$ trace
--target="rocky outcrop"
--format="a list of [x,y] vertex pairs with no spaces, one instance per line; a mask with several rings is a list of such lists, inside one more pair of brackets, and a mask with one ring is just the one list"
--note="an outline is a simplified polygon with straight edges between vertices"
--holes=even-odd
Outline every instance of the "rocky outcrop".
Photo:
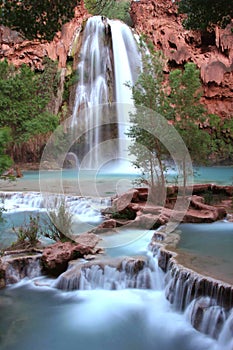
[[[206,184],[202,185],[194,185],[193,190],[193,195],[187,199],[189,202],[189,206],[186,212],[173,209],[177,199],[176,197],[178,189],[177,186],[168,187],[167,192],[167,197],[164,206],[157,205],[148,200],[148,188],[138,188],[132,189],[114,198],[111,207],[104,210],[103,214],[109,218],[93,231],[97,232],[114,230],[117,227],[124,225],[129,226],[133,228],[154,229],[166,224],[172,218],[177,221],[188,223],[210,223],[219,220],[221,220],[227,216],[227,211],[224,205],[209,205],[204,203],[204,197],[195,194],[197,193],[204,196],[206,193],[211,196],[220,194],[227,197],[231,202],[233,187],[231,186],[222,186]],[[119,218],[125,218],[121,222]]]
[[182,23],[183,16],[178,14],[177,7],[175,3],[171,1],[161,0],[141,0],[131,2],[131,15],[136,30],[139,34],[143,33],[149,37],[153,42],[156,48],[163,51],[168,60],[168,69],[172,69],[177,67],[181,67],[187,62],[194,62],[200,68],[204,91],[203,101],[206,105],[210,113],[215,113],[226,118],[232,116],[233,102],[233,35],[232,30],[233,26],[233,22],[224,29],[215,28],[215,32],[204,35],[197,31],[189,31],[183,28]]
[[50,275],[57,276],[66,271],[69,261],[80,258],[84,258],[87,256],[94,255],[101,252],[101,249],[97,245],[100,239],[95,235],[91,233],[80,234],[76,239],[76,243],[70,242],[58,242],[45,248],[42,255],[41,260],[44,272]]

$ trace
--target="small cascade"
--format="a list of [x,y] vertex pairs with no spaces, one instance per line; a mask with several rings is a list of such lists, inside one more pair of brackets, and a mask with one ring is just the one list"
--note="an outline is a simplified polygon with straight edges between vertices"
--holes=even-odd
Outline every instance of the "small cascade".
[[166,285],[166,289],[165,293],[167,298],[175,307],[177,309],[181,311],[185,310],[192,300],[204,296],[208,296],[215,300],[216,304],[227,309],[228,310],[233,307],[233,287],[220,281],[215,280],[198,274],[193,271],[178,265],[171,261],[168,265],[168,271],[165,277]]
[[4,275],[4,283],[7,285],[14,284],[19,282],[26,277],[31,279],[37,277],[41,276],[42,272],[40,261],[41,259],[41,253],[27,254],[23,251],[21,254],[7,255],[3,256],[1,262],[1,268],[0,272]]
[[[215,280],[209,277],[203,276],[193,271],[178,264],[174,258],[172,253],[165,249],[161,249],[158,254],[159,266],[165,271],[167,271],[164,278],[165,286],[165,296],[177,311],[185,312],[185,316],[195,329],[215,339],[225,339],[221,342],[227,343],[225,334],[229,334],[229,329],[226,330],[227,324],[233,324],[232,312],[233,302],[233,288],[232,286],[221,281]],[[231,323],[228,320],[230,316],[232,318]],[[231,338],[233,335],[231,332]]]
[[196,329],[205,334],[210,336],[215,339],[217,339],[220,333],[227,318],[227,313],[224,308],[216,304],[215,300],[208,297],[199,297],[201,298],[194,299],[187,308],[185,312],[187,318],[193,326]]
[[219,336],[218,342],[222,349],[223,348],[228,350],[232,350],[233,348],[233,310],[232,310],[229,315],[225,323]]
[[144,258],[126,258],[119,260],[119,259],[108,261],[104,261],[78,263],[72,264],[68,270],[59,276],[55,284],[56,288],[64,290],[77,290],[96,289],[115,290],[128,288],[149,289],[160,288],[159,281],[157,286],[156,283],[155,274],[158,273],[154,270],[155,266],[150,265]]
[[28,192],[30,193],[22,192],[1,192],[0,196],[2,200],[5,209],[9,212],[26,211],[43,209],[44,207],[44,203],[43,198],[41,194],[36,192]]
[[[41,193],[33,192],[28,193],[18,192],[2,192],[1,196],[4,207],[7,211],[7,213],[10,213],[26,211],[45,211],[47,207],[51,207],[56,206],[55,203],[59,203],[59,201],[55,201],[60,197],[56,194],[44,198]],[[98,222],[102,219],[101,209],[105,209],[106,207],[110,206],[111,199],[107,197],[103,198],[97,198],[73,196],[66,196],[65,199],[71,213],[76,216],[82,221],[87,221]],[[47,202],[47,206],[45,204],[45,199]]]

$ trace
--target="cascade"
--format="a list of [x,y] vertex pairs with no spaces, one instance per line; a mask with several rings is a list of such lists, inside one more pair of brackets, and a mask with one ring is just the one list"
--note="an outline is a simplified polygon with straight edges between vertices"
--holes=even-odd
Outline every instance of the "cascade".
[[[78,127],[81,122],[80,118],[84,119],[84,124],[83,128],[86,132],[86,139],[81,151],[83,155],[78,158],[81,158],[91,151],[91,156],[83,162],[82,167],[88,169],[94,169],[99,166],[102,151],[96,146],[105,140],[116,138],[122,140],[118,142],[115,150],[116,158],[124,158],[125,154],[125,146],[122,146],[123,141],[129,120],[128,111],[121,104],[132,104],[131,89],[124,84],[133,85],[137,77],[138,69],[141,64],[136,42],[132,32],[127,25],[117,20],[108,21],[99,16],[95,16],[88,19],[85,28],[83,37],[79,63],[77,68],[79,81],[76,90],[75,104],[74,105],[71,127]],[[118,129],[118,135],[112,135],[115,133],[114,128],[106,124],[104,130],[99,127],[95,127],[97,121],[109,114],[116,114],[114,121]],[[117,102],[117,112],[111,110],[110,106],[112,102]],[[103,105],[103,108],[94,108]]]
[[228,314],[224,308],[217,305],[215,300],[211,298],[207,297],[200,297],[195,299],[190,303],[185,312],[187,318],[194,327],[201,332],[210,336],[216,339],[218,338],[220,333],[227,318]]
[[148,261],[140,258],[137,259],[127,258],[122,259],[112,259],[111,262],[104,262],[104,260],[100,262],[94,262],[90,263],[77,261],[71,264],[67,271],[60,275],[54,285],[56,288],[64,290],[90,290],[97,289],[114,290],[130,288],[147,289],[161,289],[161,279],[154,277],[159,275],[157,271],[158,267],[150,258]]
[[[10,213],[26,211],[45,211],[45,204],[44,199],[41,193],[35,192],[24,193],[22,192],[1,192],[0,197],[4,204],[4,208]],[[109,197],[101,198],[93,198],[74,196],[70,196],[66,195],[66,202],[68,206],[71,213],[79,216],[83,220],[90,220],[98,222],[102,216],[100,210],[109,206],[111,201]],[[51,202],[58,197],[58,195],[52,196],[51,194],[51,198],[46,198],[48,201],[51,200]]]
[[176,309],[181,311],[185,310],[192,301],[200,297],[210,296],[212,300],[215,300],[217,305],[223,307],[227,310],[231,309],[233,305],[233,287],[220,281],[217,282],[216,280],[202,276],[195,272],[181,266],[175,264],[172,260],[168,265],[168,269],[167,273],[165,277],[166,283],[166,289],[165,293],[168,300],[173,304]]
[[36,253],[28,255],[22,256],[20,254],[10,255],[5,255],[2,259],[2,264],[1,268],[5,267],[4,268],[5,280],[6,285],[11,284],[13,284],[19,282],[26,277],[30,279],[41,276],[41,265],[40,263],[41,255],[40,253]]

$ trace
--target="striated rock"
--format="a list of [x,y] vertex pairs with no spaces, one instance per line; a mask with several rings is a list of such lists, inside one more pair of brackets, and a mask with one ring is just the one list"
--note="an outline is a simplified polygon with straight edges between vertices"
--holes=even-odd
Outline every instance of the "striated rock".
[[101,249],[96,247],[99,240],[97,236],[92,233],[84,233],[86,234],[79,235],[76,239],[76,243],[68,242],[63,243],[59,242],[45,248],[42,255],[41,259],[44,271],[50,275],[57,276],[66,270],[68,266],[69,261],[72,260],[84,257],[87,255],[94,255],[102,251]]
[[183,15],[178,14],[177,6],[173,1],[159,0],[142,0],[131,2],[131,16],[136,30],[139,34],[143,33],[152,40],[156,49],[163,51],[168,60],[168,64],[167,71],[174,68],[183,66],[187,62],[194,62],[200,68],[204,91],[203,101],[210,113],[215,113],[223,117],[232,116],[233,100],[233,36],[232,32],[233,24],[233,20],[224,30],[216,27],[214,32],[210,33],[209,36],[202,35],[200,31],[190,31],[185,29],[182,25]]

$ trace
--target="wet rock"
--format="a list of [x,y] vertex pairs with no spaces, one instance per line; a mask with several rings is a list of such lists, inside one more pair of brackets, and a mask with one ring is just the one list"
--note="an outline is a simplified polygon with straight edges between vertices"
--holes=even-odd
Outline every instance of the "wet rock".
[[11,253],[9,250],[0,260],[0,289],[7,285],[16,283],[26,277],[33,278],[37,277],[41,275],[41,266],[40,261],[41,257],[41,253],[35,253],[26,251],[14,252]]
[[78,236],[75,243],[69,242],[59,242],[45,248],[41,258],[43,269],[46,273],[50,275],[57,276],[66,270],[68,266],[69,261],[76,259],[81,258],[87,255],[94,255],[103,251],[97,247],[97,243],[99,242],[99,238],[95,234],[91,233],[86,233]]

